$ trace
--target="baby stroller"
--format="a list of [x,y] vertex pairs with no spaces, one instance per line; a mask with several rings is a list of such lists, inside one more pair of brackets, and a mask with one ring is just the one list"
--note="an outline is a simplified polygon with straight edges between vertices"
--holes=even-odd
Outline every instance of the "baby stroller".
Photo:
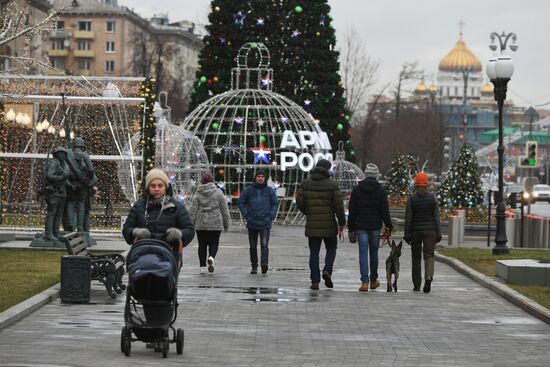
[[[163,358],[167,357],[169,343],[176,343],[177,354],[182,354],[184,345],[184,330],[178,327],[177,332],[173,326],[177,316],[177,282],[181,262],[177,250],[175,252],[170,245],[163,241],[155,239],[143,239],[134,243],[126,258],[126,265],[129,278],[128,282],[124,316],[125,325],[121,332],[121,350],[126,356],[130,355],[132,341],[140,341],[154,344],[156,349],[161,348]],[[169,337],[171,329],[173,337]]]

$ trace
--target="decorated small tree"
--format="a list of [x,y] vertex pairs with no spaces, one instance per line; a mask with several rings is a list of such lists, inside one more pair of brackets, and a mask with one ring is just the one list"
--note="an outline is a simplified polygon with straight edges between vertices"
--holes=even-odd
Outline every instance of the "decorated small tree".
[[154,167],[155,157],[156,124],[156,119],[153,115],[154,103],[156,99],[155,90],[155,80],[151,78],[145,79],[140,87],[140,96],[146,99],[143,105],[142,103],[142,121],[144,122],[141,126],[141,138],[140,143],[142,146],[143,155],[142,176],[142,189],[145,190],[145,177],[150,170]]
[[451,208],[472,208],[480,206],[483,202],[483,194],[481,186],[481,182],[479,172],[479,167],[475,153],[471,146],[465,144],[462,148],[458,158],[451,167],[447,176],[437,194],[438,199],[441,205]]
[[412,183],[412,178],[418,171],[418,167],[416,159],[410,155],[406,156],[398,153],[396,157],[392,162],[389,170],[386,175],[387,179],[386,186],[385,186],[391,201],[393,205],[399,205],[404,203],[409,194]]

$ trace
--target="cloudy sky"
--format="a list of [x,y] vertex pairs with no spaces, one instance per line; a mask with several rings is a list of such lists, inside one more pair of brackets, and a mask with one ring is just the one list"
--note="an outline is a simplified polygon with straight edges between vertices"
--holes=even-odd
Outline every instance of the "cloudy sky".
[[[550,23],[548,19],[550,12],[550,0],[454,0],[424,0],[420,1],[402,0],[377,1],[373,0],[328,0],[332,7],[332,14],[339,39],[352,27],[356,30],[367,47],[369,53],[380,61],[379,84],[383,85],[396,79],[402,64],[408,61],[418,61],[420,65],[434,80],[439,62],[454,45],[458,39],[458,22],[464,20],[464,41],[484,66],[491,53],[488,47],[490,33],[494,31],[516,32],[518,38],[519,50],[511,55],[515,64],[515,72],[510,83],[508,96],[518,105],[544,105],[550,110]],[[203,24],[207,22],[210,0],[119,0],[119,5],[125,5],[144,17],[149,17],[156,13],[167,13],[171,21],[186,19]],[[307,5],[307,0],[296,0],[297,4]],[[427,83],[433,82],[428,78]]]

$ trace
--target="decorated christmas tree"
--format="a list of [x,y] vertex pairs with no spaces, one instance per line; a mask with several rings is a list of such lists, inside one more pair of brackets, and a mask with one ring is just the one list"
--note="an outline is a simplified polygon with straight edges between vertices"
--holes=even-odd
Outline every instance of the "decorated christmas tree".
[[391,166],[386,175],[387,179],[386,185],[386,189],[390,197],[406,197],[409,195],[412,184],[412,179],[418,171],[418,167],[416,159],[410,155],[405,156],[399,153],[398,153],[394,161],[392,161]]
[[437,194],[437,196],[441,204],[447,207],[460,208],[467,208],[478,207],[483,201],[483,193],[481,188],[481,184],[479,172],[479,167],[475,153],[471,146],[465,144],[462,148],[459,156],[456,161],[451,167],[448,175]]
[[140,96],[145,98],[145,102],[141,105],[142,116],[141,117],[144,122],[141,126],[141,138],[140,143],[142,146],[143,155],[142,178],[142,190],[145,190],[145,177],[150,170],[154,168],[155,156],[156,123],[156,119],[153,115],[154,103],[156,99],[155,90],[155,80],[151,78],[148,78],[143,81],[140,87]]
[[343,87],[339,74],[338,53],[335,49],[336,38],[334,29],[331,24],[330,7],[325,0],[309,0],[303,3],[289,0],[278,1],[268,0],[243,1],[239,0],[212,0],[209,18],[208,34],[204,39],[205,46],[199,56],[199,66],[192,95],[190,111],[209,98],[229,90],[231,86],[231,69],[234,65],[234,61],[240,47],[247,42],[263,42],[271,52],[271,65],[276,76],[273,81],[266,78],[265,83],[273,84],[273,91],[281,94],[299,104],[317,120],[322,130],[327,132],[334,151],[338,141],[344,141],[348,159],[354,161],[354,155],[349,134],[350,130],[349,117],[344,108]]

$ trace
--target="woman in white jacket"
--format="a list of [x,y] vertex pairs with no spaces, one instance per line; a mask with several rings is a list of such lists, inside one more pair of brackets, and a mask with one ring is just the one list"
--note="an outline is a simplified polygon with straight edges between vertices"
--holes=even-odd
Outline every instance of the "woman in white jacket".
[[213,182],[213,176],[209,173],[202,174],[201,184],[197,189],[192,201],[189,212],[190,216],[195,228],[199,245],[198,252],[201,274],[206,272],[206,264],[210,273],[214,272],[214,260],[218,250],[220,234],[222,230],[227,231],[229,227],[230,218],[228,206],[225,197],[222,192]]

